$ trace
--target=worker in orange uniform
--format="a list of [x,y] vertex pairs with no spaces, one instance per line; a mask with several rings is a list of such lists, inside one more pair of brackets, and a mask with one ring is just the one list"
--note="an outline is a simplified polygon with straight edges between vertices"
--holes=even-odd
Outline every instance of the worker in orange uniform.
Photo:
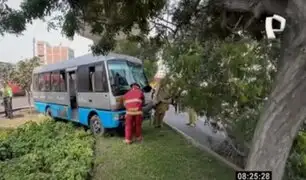
[[125,125],[125,143],[127,144],[131,144],[132,142],[133,130],[135,130],[136,140],[139,142],[141,142],[143,138],[142,135],[142,122],[143,118],[142,113],[142,108],[144,101],[144,95],[140,87],[137,83],[133,83],[130,90],[123,96],[123,100],[125,108],[126,108]]

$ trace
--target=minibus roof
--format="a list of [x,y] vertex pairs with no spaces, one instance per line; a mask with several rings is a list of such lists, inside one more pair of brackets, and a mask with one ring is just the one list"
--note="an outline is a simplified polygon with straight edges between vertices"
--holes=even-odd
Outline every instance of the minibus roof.
[[67,60],[58,63],[42,66],[36,67],[33,71],[34,74],[40,73],[53,71],[60,70],[64,70],[68,68],[71,68],[83,65],[110,60],[117,60],[115,59],[121,60],[125,60],[130,61],[136,63],[142,64],[142,62],[140,59],[130,56],[121,54],[111,53],[105,56],[102,55],[98,56],[94,56],[94,55],[90,53],[82,56]]

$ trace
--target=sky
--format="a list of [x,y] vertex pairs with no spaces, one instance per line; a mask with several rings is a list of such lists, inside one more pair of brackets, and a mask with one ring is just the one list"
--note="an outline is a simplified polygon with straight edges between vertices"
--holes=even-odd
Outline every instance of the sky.
[[[73,49],[76,57],[86,54],[90,52],[90,45],[92,45],[92,40],[76,35],[72,41],[68,40],[68,39],[61,35],[61,30],[53,30],[48,32],[47,28],[47,24],[40,20],[36,20],[32,25],[28,25],[26,30],[22,35],[18,36],[10,34],[5,34],[4,36],[0,36],[0,62],[6,62],[15,63],[26,58],[30,58],[33,57],[33,39],[46,41],[50,43],[50,45],[57,45],[62,44],[62,46],[67,46]],[[10,0],[8,4],[11,7],[17,9],[22,0]]]

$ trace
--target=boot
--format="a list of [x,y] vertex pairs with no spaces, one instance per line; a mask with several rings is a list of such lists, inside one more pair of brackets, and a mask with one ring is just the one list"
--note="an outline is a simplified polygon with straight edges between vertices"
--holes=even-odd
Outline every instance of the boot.
[[122,141],[126,144],[128,145],[133,143],[131,142],[133,141],[129,140],[126,139]]

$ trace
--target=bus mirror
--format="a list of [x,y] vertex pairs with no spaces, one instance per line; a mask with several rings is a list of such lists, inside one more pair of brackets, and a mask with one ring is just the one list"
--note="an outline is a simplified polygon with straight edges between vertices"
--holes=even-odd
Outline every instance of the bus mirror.
[[148,85],[144,87],[143,90],[146,94],[147,93],[151,91],[152,89],[153,88],[149,85]]

